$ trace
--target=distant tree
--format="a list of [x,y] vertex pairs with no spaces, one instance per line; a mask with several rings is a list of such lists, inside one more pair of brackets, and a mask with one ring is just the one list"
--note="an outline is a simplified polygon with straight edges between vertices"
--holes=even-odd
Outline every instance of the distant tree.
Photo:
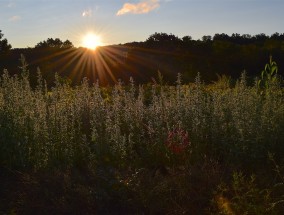
[[64,41],[64,42],[62,41],[58,38],[52,39],[54,38],[48,38],[47,40],[40,42],[34,47],[37,48],[61,48],[59,49],[64,48],[72,48],[74,47],[72,43],[68,40]]
[[267,40],[269,39],[269,37],[263,33],[259,33],[261,34],[258,34],[254,36],[253,37],[254,42],[255,42],[261,45],[262,44]]
[[205,42],[211,42],[212,41],[212,37],[210,36],[205,35],[205,36],[202,37],[202,41]]
[[284,40],[284,34],[280,34],[277,32],[273,34],[272,34],[270,38],[271,39],[276,40],[280,40],[278,41],[283,40]]
[[277,32],[275,32],[275,33],[271,35],[270,39],[278,39],[280,36],[281,35]]
[[230,41],[230,36],[226,35],[228,34],[223,33],[221,34],[215,34],[213,38],[214,41],[218,40],[219,41]]
[[5,34],[1,33],[2,31],[0,30],[0,54],[5,53],[6,53],[13,47],[9,44],[8,43],[7,39],[2,39],[4,35]]
[[192,41],[192,37],[190,36],[184,36],[182,39],[182,40],[184,43],[188,43]]
[[65,40],[62,45],[62,48],[73,48],[74,46],[71,41],[67,40]]
[[244,45],[249,44],[254,42],[254,38],[252,38],[252,36],[248,34],[245,34],[241,35],[237,33],[233,33],[229,40],[231,42],[236,43],[234,44]]
[[173,43],[177,42],[180,42],[181,40],[181,39],[174,35],[173,34],[159,33],[155,32],[157,33],[150,35],[150,37],[145,41],[149,43],[154,42],[175,42]]
[[244,34],[241,36],[245,39],[251,39],[253,37],[249,34]]

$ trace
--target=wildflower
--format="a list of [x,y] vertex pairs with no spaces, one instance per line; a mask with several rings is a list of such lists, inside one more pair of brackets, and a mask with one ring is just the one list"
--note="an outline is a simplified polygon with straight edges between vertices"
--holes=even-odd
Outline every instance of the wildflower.
[[190,144],[189,138],[188,136],[188,132],[180,128],[176,128],[173,130],[168,132],[168,136],[165,144],[170,151],[171,151],[175,154],[179,154],[185,151]]

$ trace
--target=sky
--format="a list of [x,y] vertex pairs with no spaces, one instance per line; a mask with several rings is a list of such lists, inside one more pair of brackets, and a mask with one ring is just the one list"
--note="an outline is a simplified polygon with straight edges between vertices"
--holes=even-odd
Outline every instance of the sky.
[[215,33],[225,33],[229,35],[233,33],[257,35],[256,34],[263,33],[270,35],[276,32],[284,33],[284,27],[283,23],[284,17],[284,0],[0,0],[0,29],[13,48],[19,48],[34,47],[36,44],[49,38],[59,38],[64,41],[68,39],[77,47],[82,46],[82,39],[89,31],[99,35],[104,45],[121,44],[128,42],[138,41],[145,41],[148,37],[156,32],[171,33],[181,38],[184,36],[192,36],[193,39],[200,39],[205,35],[209,35],[214,36]]

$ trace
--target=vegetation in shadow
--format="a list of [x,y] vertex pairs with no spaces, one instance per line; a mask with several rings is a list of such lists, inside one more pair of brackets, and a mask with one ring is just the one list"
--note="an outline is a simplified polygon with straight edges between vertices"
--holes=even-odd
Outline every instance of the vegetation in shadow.
[[[5,70],[0,80],[0,213],[11,214],[191,214],[284,214],[283,200],[284,109],[283,82],[279,76],[262,75],[259,79],[266,82],[261,86],[257,80],[252,85],[248,84],[246,72],[234,83],[226,76],[221,76],[214,84],[205,85],[199,74],[191,84],[183,84],[182,76],[178,75],[175,85],[161,84],[164,80],[161,73],[156,82],[142,85],[136,84],[132,78],[126,86],[120,82],[111,87],[102,87],[97,83],[91,86],[86,78],[78,86],[73,86],[56,75],[54,86],[48,87],[41,74],[37,75],[36,85],[32,88],[27,65],[22,57],[22,73],[18,75],[11,75]],[[272,67],[265,67],[266,74],[271,74],[275,64],[271,62]]]

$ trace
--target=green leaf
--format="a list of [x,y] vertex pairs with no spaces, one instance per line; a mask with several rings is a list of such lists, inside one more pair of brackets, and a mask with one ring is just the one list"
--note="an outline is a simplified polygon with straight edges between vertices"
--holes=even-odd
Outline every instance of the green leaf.
[[273,66],[271,69],[271,75],[273,75],[273,73],[277,73],[278,69],[277,66]]
[[261,75],[261,79],[264,79],[264,75],[265,71],[262,71]]
[[257,84],[258,88],[260,88],[261,82],[261,80],[258,80]]
[[270,69],[270,65],[268,64],[266,64],[265,68],[265,72],[266,71]]

